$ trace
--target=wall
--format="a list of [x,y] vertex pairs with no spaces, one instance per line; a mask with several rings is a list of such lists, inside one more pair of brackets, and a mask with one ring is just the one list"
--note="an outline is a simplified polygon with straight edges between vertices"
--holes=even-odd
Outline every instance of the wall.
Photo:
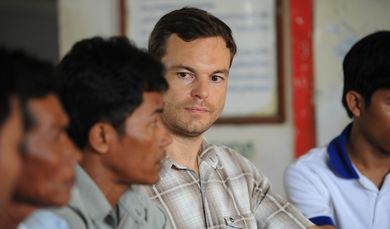
[[23,49],[40,57],[46,59],[56,62],[59,60],[58,49],[58,36],[57,29],[58,27],[57,12],[56,13],[57,5],[55,0],[42,0],[38,1],[22,0],[0,0],[0,45],[4,45],[11,48]]
[[79,39],[88,38],[94,36],[111,36],[119,33],[119,17],[117,12],[118,6],[118,1],[112,0],[58,0],[59,28],[59,36],[60,56],[63,56],[71,47],[75,42],[81,40]]

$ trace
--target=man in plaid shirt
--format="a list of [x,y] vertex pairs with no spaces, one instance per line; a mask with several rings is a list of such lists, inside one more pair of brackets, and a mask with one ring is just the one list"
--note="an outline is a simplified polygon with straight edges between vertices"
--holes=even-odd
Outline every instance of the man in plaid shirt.
[[227,147],[208,144],[203,138],[203,133],[217,120],[224,106],[231,63],[236,52],[236,47],[231,30],[225,23],[207,12],[199,9],[186,7],[182,9],[173,11],[162,17],[155,26],[149,40],[149,52],[162,61],[166,68],[165,75],[170,87],[164,98],[165,103],[162,118],[173,138],[173,142],[167,149],[168,157],[162,165],[161,178],[157,184],[146,188],[150,197],[158,206],[166,211],[169,227],[176,228],[306,228],[313,226],[296,208],[276,194],[272,192],[268,179],[260,173],[252,163],[237,153]]

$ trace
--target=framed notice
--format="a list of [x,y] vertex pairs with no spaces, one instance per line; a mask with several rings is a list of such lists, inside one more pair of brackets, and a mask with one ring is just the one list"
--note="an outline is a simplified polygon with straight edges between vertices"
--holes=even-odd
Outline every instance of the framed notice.
[[280,10],[281,6],[280,0],[160,0],[121,0],[121,32],[134,40],[138,46],[146,48],[149,35],[158,19],[167,12],[187,6],[191,6],[204,9],[218,17],[231,27],[238,49],[230,71],[228,92],[224,110],[217,123],[274,123],[284,121],[284,102],[282,69],[281,20]]

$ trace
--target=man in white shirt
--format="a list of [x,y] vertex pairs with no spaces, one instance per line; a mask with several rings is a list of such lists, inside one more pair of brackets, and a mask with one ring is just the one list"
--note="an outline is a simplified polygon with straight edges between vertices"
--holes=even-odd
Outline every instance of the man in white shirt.
[[285,181],[288,197],[311,221],[323,228],[354,229],[360,229],[374,228],[379,229],[390,228],[390,179],[389,175],[390,167],[390,31],[381,31],[369,35],[357,42],[346,55],[343,62],[344,78],[344,87],[342,101],[348,114],[353,120],[343,131],[339,136],[335,138],[325,147],[313,149],[288,168],[285,175]]

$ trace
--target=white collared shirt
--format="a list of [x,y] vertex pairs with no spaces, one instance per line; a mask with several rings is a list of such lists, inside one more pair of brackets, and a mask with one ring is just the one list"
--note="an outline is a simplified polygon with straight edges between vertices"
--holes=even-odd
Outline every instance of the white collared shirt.
[[288,197],[292,203],[296,206],[314,223],[318,225],[333,225],[340,229],[390,229],[390,174],[386,176],[380,191],[377,187],[371,180],[361,174],[351,161],[346,150],[346,141],[348,137],[351,126],[350,125],[326,147],[313,149],[288,168],[285,175],[285,184]]

